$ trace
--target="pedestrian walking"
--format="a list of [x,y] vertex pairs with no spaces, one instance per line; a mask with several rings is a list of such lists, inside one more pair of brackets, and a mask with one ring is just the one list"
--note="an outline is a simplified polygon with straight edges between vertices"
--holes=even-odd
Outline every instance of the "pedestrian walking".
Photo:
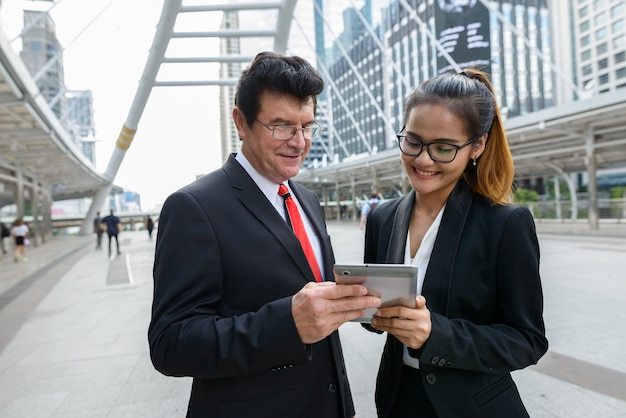
[[23,220],[22,218],[17,218],[14,222],[10,230],[11,237],[13,235],[15,248],[14,253],[14,261],[17,262],[19,261],[21,256],[22,261],[28,261],[27,252],[28,236],[29,228]]
[[102,221],[102,216],[101,218],[100,213],[99,210],[96,214],[96,216],[93,221],[93,231],[96,235],[96,249],[101,249],[102,247],[101,248],[102,239],[105,227],[103,226]]
[[368,215],[371,211],[375,207],[380,203],[380,200],[378,194],[374,192],[372,192],[367,202],[363,206],[361,210],[360,225],[359,224],[360,229],[364,229]]
[[147,215],[145,223],[146,228],[148,232],[149,238],[151,241],[152,239],[152,235],[154,227],[154,221],[150,215]]
[[121,223],[120,218],[114,215],[114,210],[110,209],[110,214],[106,216],[102,219],[101,224],[105,226],[105,231],[107,232],[108,240],[108,255],[111,256],[112,252],[111,246],[111,242],[114,238],[116,246],[117,254],[120,255],[119,237],[118,236],[121,231]]
[[10,236],[10,232],[8,228],[4,223],[0,223],[0,245],[2,253],[5,255],[7,254],[7,250],[6,249],[4,239]]

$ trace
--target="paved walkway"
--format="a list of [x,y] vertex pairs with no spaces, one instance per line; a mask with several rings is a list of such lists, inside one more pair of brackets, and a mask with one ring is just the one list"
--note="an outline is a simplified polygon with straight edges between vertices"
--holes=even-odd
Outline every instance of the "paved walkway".
[[[185,413],[191,379],[163,377],[151,367],[146,334],[152,294],[152,267],[154,244],[143,230],[120,235],[122,255],[109,259],[104,251],[95,250],[95,237],[56,237],[47,243],[30,250],[28,263],[14,263],[11,254],[0,256],[0,418],[78,417],[182,417]],[[626,255],[626,224],[601,225],[599,231],[589,231],[585,225],[538,223],[542,252],[542,273],[546,302],[545,315],[550,351],[538,365],[513,374],[532,417],[626,417],[626,335],[623,331],[626,320],[626,277],[624,270]],[[373,387],[384,337],[363,331],[358,324],[346,324],[341,329],[344,351],[359,418],[374,418]],[[361,258],[363,233],[355,222],[329,223],[338,262],[358,262]]]

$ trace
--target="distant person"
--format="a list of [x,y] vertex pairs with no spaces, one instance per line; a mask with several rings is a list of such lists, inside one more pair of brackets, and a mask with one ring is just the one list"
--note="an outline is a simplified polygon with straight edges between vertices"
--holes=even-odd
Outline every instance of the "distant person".
[[404,112],[404,125],[398,134],[399,158],[413,189],[403,197],[380,204],[366,220],[364,263],[412,264],[418,267],[417,296],[414,307],[392,306],[379,309],[371,323],[375,331],[388,333],[378,373],[375,399],[379,418],[478,417],[482,418],[529,417],[510,372],[538,363],[548,348],[543,317],[543,297],[540,276],[540,251],[533,218],[527,207],[512,204],[514,166],[493,88],[486,73],[471,68],[459,73],[444,73],[424,82],[406,98]]
[[0,246],[3,254],[6,255],[7,251],[5,245],[4,239],[10,236],[11,235],[9,230],[5,224],[4,223],[0,223],[1,228],[0,237]]
[[108,253],[111,257],[111,243],[112,239],[115,239],[117,254],[119,255],[121,254],[119,245],[119,241],[118,236],[121,231],[121,222],[119,218],[114,215],[114,211],[112,208],[110,211],[110,215],[108,215],[102,219],[101,224],[105,226],[108,237]]
[[379,200],[378,194],[373,192],[368,200],[363,206],[361,210],[360,229],[364,229],[366,223],[367,217],[371,210],[375,207],[380,203],[380,198]]
[[149,238],[151,240],[154,227],[154,221],[150,215],[147,215],[145,225],[146,223],[146,228],[148,232]]
[[27,238],[29,230],[28,226],[25,223],[22,218],[17,218],[14,222],[10,230],[10,234],[14,239],[15,248],[14,255],[14,261],[18,262],[21,254],[22,261],[28,261],[26,243],[27,245]]
[[101,249],[101,245],[103,233],[104,228],[102,224],[102,219],[100,215],[100,212],[97,212],[95,217],[93,221],[93,231],[96,235],[97,236],[96,245],[96,249]]
[[151,358],[155,368],[166,375],[194,377],[186,417],[258,417],[349,418],[356,415],[337,329],[345,322],[363,315],[365,308],[379,306],[381,299],[366,295],[368,289],[359,285],[335,286],[332,269],[334,257],[321,206],[315,194],[291,179],[297,174],[320,129],[315,120],[316,98],[323,90],[323,80],[310,64],[301,58],[265,52],[258,54],[239,79],[232,117],[241,142],[241,152],[231,155],[221,168],[180,189],[168,197],[160,214],[154,265],[154,292],[151,321],[148,332]]

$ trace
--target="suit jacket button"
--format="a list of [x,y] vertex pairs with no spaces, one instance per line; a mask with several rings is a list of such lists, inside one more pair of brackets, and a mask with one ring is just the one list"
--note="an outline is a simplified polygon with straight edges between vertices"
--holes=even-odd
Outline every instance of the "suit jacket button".
[[436,375],[433,373],[428,373],[426,376],[426,382],[431,385],[433,385],[435,384],[437,379],[436,380]]
[[444,359],[440,359],[438,363],[438,366],[442,367],[446,365],[447,363],[448,362]]
[[336,385],[331,383],[332,384],[329,384],[327,389],[329,393],[335,393],[336,391]]
[[440,357],[434,356],[431,360],[431,364],[436,365],[438,364],[440,359],[438,358]]

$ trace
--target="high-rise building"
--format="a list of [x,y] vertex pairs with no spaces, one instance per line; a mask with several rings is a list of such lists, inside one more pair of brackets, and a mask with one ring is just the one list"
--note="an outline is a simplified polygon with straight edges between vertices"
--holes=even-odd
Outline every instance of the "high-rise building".
[[54,23],[47,12],[24,10],[24,32],[22,36],[22,45],[21,58],[29,71],[42,94],[57,117],[61,120],[66,110],[66,104],[64,92],[64,77],[62,53],[63,49],[56,36],[56,28]]
[[[232,119],[231,113],[234,106],[234,98],[237,87],[230,85],[225,85],[220,87],[220,106],[221,142],[222,162],[225,162],[230,154],[239,152],[241,146],[237,131]],[[220,56],[241,55],[241,50],[240,41],[238,37],[227,37],[220,40]],[[240,76],[242,68],[240,62],[229,62],[220,64],[220,79],[236,79]],[[238,12],[234,11],[224,11],[220,29],[239,29],[239,19]]]
[[330,162],[328,159],[328,154],[327,149],[329,141],[329,137],[330,133],[328,129],[329,124],[327,118],[328,113],[327,110],[327,101],[323,100],[317,100],[316,117],[316,121],[320,124],[322,131],[319,137],[313,140],[307,156],[303,164],[303,167],[315,167],[325,165]]
[[[335,81],[336,89],[330,91],[332,105],[329,110],[341,143],[331,143],[330,148],[339,154],[339,160],[363,153],[372,153],[395,146],[394,133],[401,128],[403,116],[403,102],[409,91],[421,82],[443,71],[469,66],[482,68],[490,73],[503,114],[510,117],[524,114],[555,105],[554,76],[551,66],[551,34],[548,8],[545,0],[528,0],[522,5],[515,1],[499,1],[495,10],[487,9],[482,2],[426,2],[393,0],[382,12],[381,23],[373,22],[371,2],[365,2],[363,9],[344,11],[344,32],[335,43],[332,63],[329,70],[331,79]],[[362,25],[366,20],[371,26]]]
[[626,3],[622,0],[579,0],[575,2],[564,2],[571,7],[570,13],[560,15],[561,25],[565,26],[569,23],[572,27],[568,32],[572,35],[571,54],[573,78],[581,88],[583,95],[592,95],[612,91],[626,86]]
[[[325,49],[325,36],[323,16],[324,14],[324,0],[314,0],[314,13],[315,35],[315,48],[317,68],[319,69],[326,66],[327,64]],[[326,92],[325,90],[320,97],[321,100],[325,100]]]
[[63,122],[73,141],[81,147],[83,153],[91,162],[95,164],[95,128],[93,114],[93,96],[91,90],[70,90],[65,93],[67,104],[67,111],[65,119]]
[[[315,49],[314,16],[314,9],[313,0],[299,0],[294,10],[294,18],[298,24],[291,25],[286,54],[301,56],[315,66],[318,56]],[[237,88],[231,84],[220,87],[221,137],[222,160],[225,161],[231,153],[239,152],[241,144],[233,122],[231,112],[234,105],[234,96]],[[272,26],[276,24],[277,12],[261,10],[253,13],[249,11],[224,11],[220,29],[239,29],[241,25],[247,28]],[[220,56],[239,55],[248,55],[253,56],[260,51],[273,49],[269,39],[253,37],[241,39],[237,37],[225,37],[220,40]],[[324,149],[325,131],[321,137],[314,141],[303,166],[318,164],[326,153]],[[220,64],[220,79],[237,79],[248,64],[235,62]],[[323,118],[324,108],[319,106],[318,100],[318,118]]]

